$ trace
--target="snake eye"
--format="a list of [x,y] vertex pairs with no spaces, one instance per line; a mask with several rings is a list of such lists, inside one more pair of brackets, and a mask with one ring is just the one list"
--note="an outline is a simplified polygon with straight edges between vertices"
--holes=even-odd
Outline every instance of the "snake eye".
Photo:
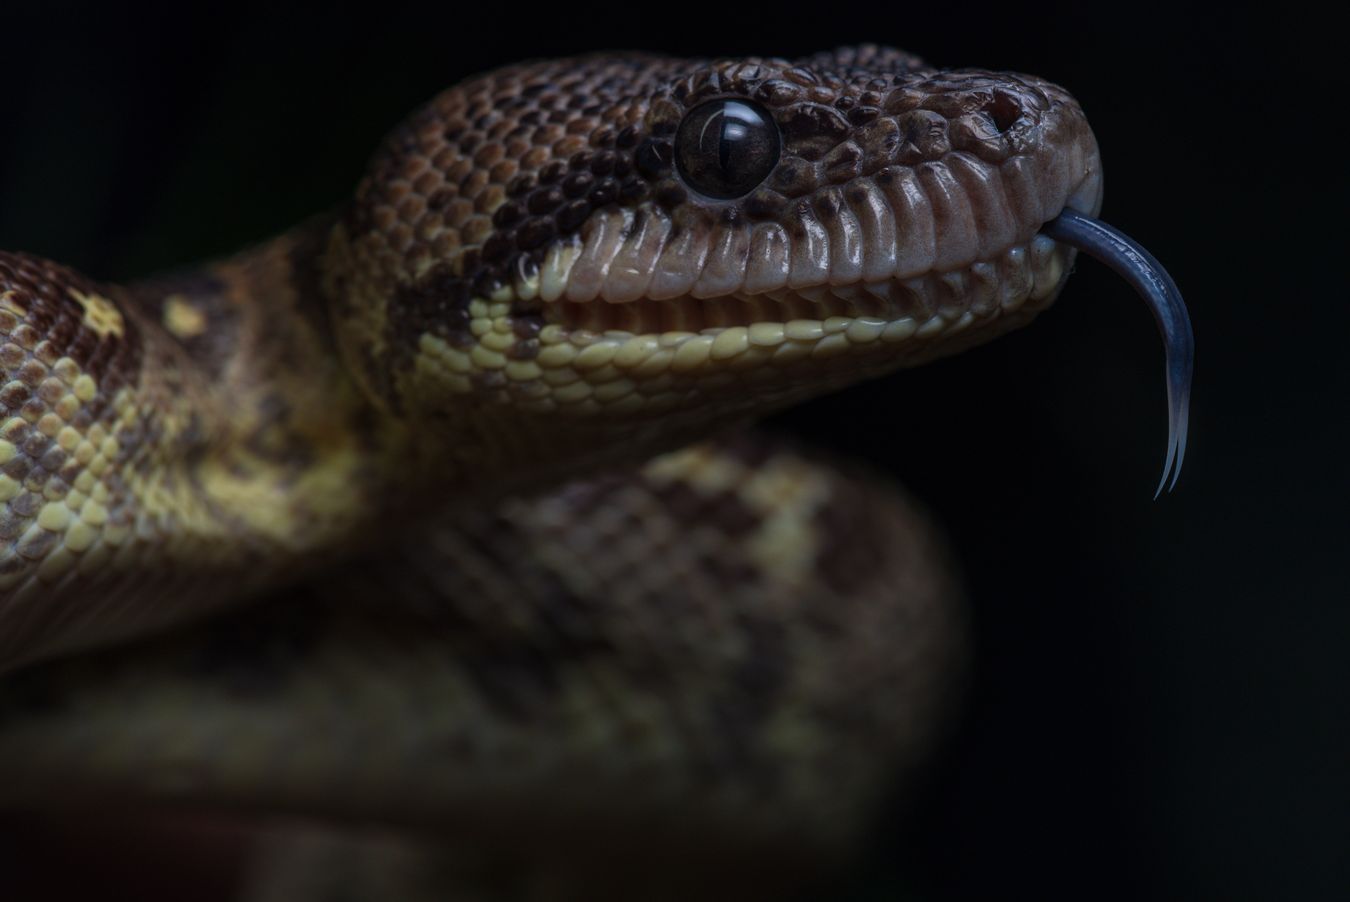
[[768,113],[758,105],[744,100],[722,99],[704,103],[688,113],[680,124],[676,137],[675,159],[680,174],[690,187],[706,196],[722,199],[739,197],[748,193],[767,177],[779,159],[780,139],[778,130]]

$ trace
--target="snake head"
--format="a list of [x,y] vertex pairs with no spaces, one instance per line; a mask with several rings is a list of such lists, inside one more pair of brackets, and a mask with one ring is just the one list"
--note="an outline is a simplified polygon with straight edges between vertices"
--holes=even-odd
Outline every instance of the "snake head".
[[1070,94],[1038,77],[971,69],[937,70],[900,51],[863,45],[801,59],[672,60],[645,56],[582,58],[514,66],[470,80],[437,97],[389,136],[330,241],[325,265],[344,355],[369,394],[387,410],[433,414],[464,426],[505,417],[542,425],[550,437],[613,428],[643,447],[824,392],[848,382],[954,352],[1021,325],[1050,304],[1064,282],[1074,250],[1040,233],[1065,208],[1095,216],[1101,201],[1101,166],[1095,138]]

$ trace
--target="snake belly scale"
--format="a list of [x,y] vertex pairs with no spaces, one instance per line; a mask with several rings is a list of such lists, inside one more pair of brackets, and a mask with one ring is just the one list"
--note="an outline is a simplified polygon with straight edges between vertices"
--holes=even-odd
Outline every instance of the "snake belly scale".
[[961,647],[956,586],[922,515],[886,481],[739,429],[766,411],[980,343],[1027,322],[1050,304],[1066,280],[1074,250],[1040,232],[1064,210],[1095,217],[1101,202],[1100,155],[1082,112],[1066,91],[1031,75],[932,68],[902,51],[863,45],[801,59],[686,60],[616,54],[522,64],[475,77],[442,93],[392,131],[344,207],[223,261],[118,287],[20,252],[0,256],[0,806],[78,806],[108,799],[371,819],[538,851],[568,837],[717,837],[728,848],[792,848],[826,860],[848,846],[890,784],[928,748]]

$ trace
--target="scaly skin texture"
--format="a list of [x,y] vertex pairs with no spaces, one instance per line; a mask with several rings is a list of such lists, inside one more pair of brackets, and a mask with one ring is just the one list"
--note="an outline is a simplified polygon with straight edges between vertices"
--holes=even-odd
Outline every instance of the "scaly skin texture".
[[0,253],[0,326],[6,378],[1,445],[4,549],[0,556],[0,668],[37,655],[189,618],[276,580],[280,572],[344,551],[373,516],[400,502],[380,467],[406,432],[394,421],[377,430],[361,412],[367,408],[333,356],[319,316],[307,316],[290,252],[300,239],[289,235],[258,251],[181,279],[163,280],[174,289],[164,293],[97,285],[64,268],[20,254]]
[[[1064,208],[1097,212],[1101,170],[1093,134],[1069,94],[1033,76],[930,68],[900,51],[862,46],[807,58],[694,61],[615,55],[523,64],[472,79],[443,93],[390,133],[348,207],[222,263],[119,288],[23,254],[0,254],[0,671],[22,669],[0,695],[0,773],[0,802],[119,796],[367,816],[461,830],[530,809],[546,846],[576,823],[617,836],[660,812],[660,834],[737,836],[768,847],[841,848],[896,767],[925,747],[957,636],[951,586],[935,544],[905,500],[790,452],[733,442],[653,457],[808,396],[965,348],[1030,320],[1061,288],[1072,254],[1037,231]],[[715,198],[697,173],[729,163],[680,126],[731,99],[759,112],[771,154],[743,193]],[[257,597],[269,599],[245,624],[244,663],[206,669],[220,626],[83,661],[33,666],[32,661],[145,633]],[[423,721],[388,719],[398,696],[422,699]],[[359,714],[343,727],[323,699],[341,698]],[[269,770],[290,748],[307,763]],[[264,685],[236,693],[237,669]]]
[[921,518],[882,480],[747,437],[663,456],[636,473],[618,472],[544,496],[429,524],[416,545],[341,569],[297,595],[165,639],[27,669],[0,692],[0,804],[34,806],[183,804],[252,813],[284,812],[434,831],[459,852],[528,863],[533,871],[582,866],[588,851],[688,870],[760,867],[767,859],[797,875],[845,853],[884,789],[915,766],[934,735],[962,646],[959,605],[944,553]]

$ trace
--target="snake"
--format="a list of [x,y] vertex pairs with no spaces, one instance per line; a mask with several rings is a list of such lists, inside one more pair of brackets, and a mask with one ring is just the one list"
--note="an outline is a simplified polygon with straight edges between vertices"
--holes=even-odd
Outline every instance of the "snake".
[[0,252],[0,810],[82,817],[97,811],[214,812],[251,823],[323,823],[416,836],[416,880],[363,884],[369,845],[329,837],[326,852],[274,854],[248,898],[438,898],[446,870],[495,873],[497,895],[539,898],[546,873],[557,897],[660,896],[787,897],[853,854],[884,802],[914,785],[950,717],[968,652],[959,575],[932,520],[888,477],[752,428],[768,412],[984,343],[1029,322],[1061,293],[1079,249],[1108,262],[1141,292],[1166,344],[1171,437],[1160,490],[1174,484],[1184,454],[1193,342],[1181,294],[1149,252],[1101,221],[1102,157],[1084,113],[1069,92],[1034,75],[932,66],[904,51],[864,44],[793,60],[757,57],[698,60],[611,53],[511,65],[458,83],[411,114],[385,138],[347,203],[225,259],[118,286],[30,254]]

